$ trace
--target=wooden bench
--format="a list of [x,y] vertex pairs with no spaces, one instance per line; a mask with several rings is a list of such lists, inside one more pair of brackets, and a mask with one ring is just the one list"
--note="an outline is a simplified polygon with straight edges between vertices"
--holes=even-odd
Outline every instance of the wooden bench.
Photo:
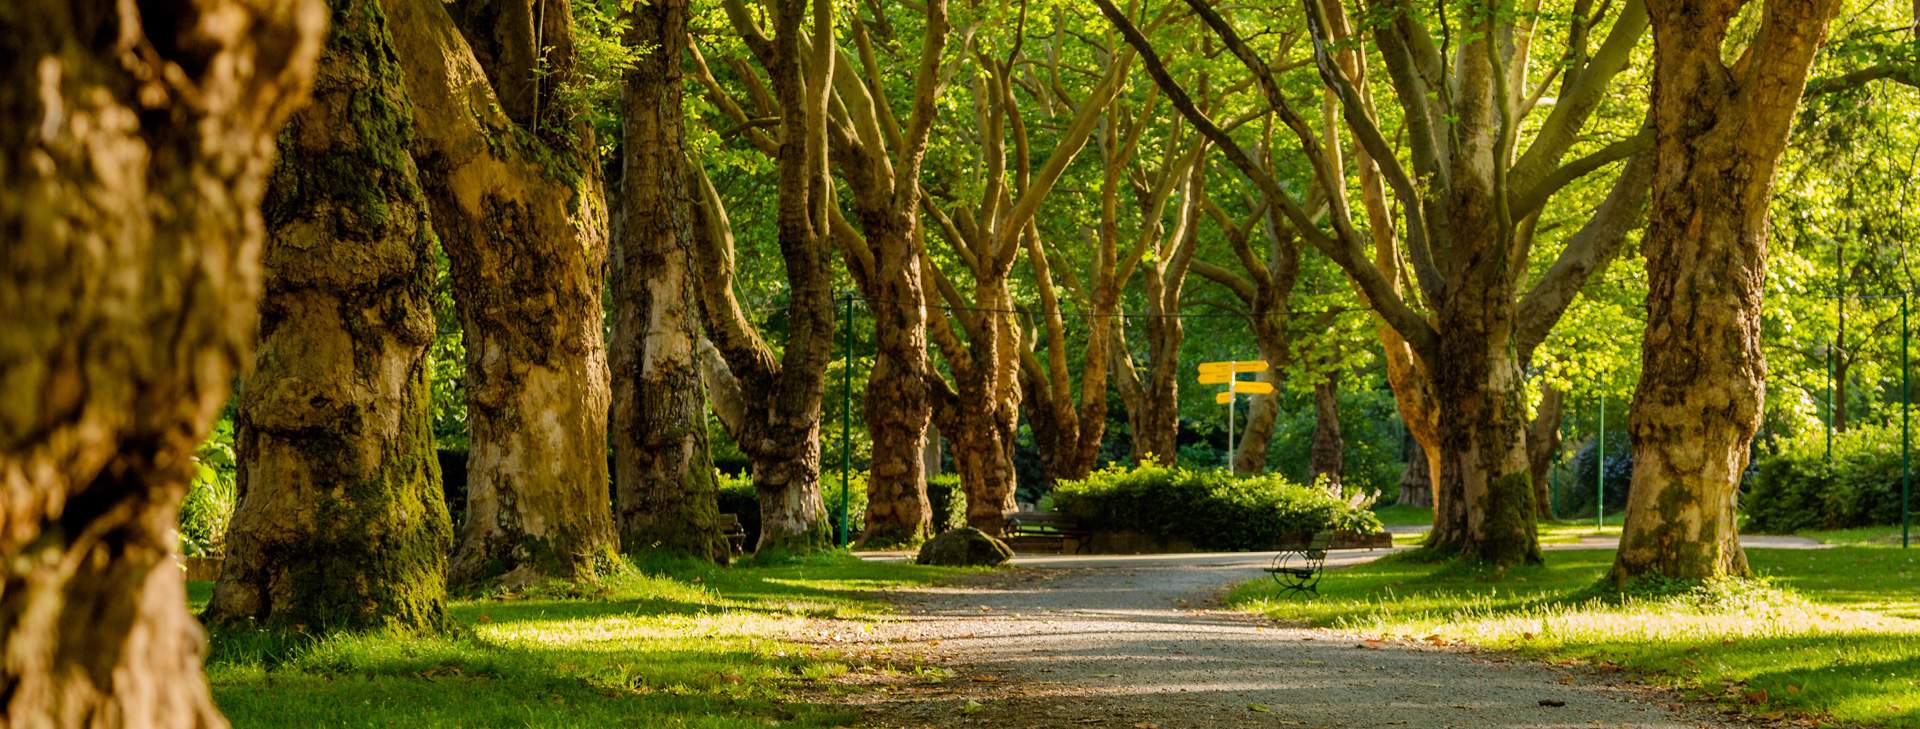
[[1283,595],[1311,592],[1318,596],[1317,586],[1323,572],[1325,558],[1333,537],[1332,532],[1319,532],[1314,534],[1305,548],[1279,551],[1265,570],[1284,590]]
[[1020,539],[1050,540],[1057,541],[1057,550],[1064,552],[1066,539],[1075,539],[1075,554],[1090,553],[1092,530],[1083,528],[1074,517],[1058,512],[1017,512],[1008,516],[1005,531],[1009,540]]
[[730,513],[723,513],[718,516],[722,532],[728,541],[734,554],[743,554],[744,544],[746,536],[746,532],[737,515]]

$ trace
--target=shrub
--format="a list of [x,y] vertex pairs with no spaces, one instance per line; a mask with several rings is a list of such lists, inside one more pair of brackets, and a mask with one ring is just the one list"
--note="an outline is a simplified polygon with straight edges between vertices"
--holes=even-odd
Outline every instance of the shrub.
[[966,525],[966,499],[961,483],[960,477],[956,474],[943,474],[928,478],[928,495],[931,508],[931,533],[937,534],[961,527]]
[[236,468],[231,420],[222,417],[215,425],[207,440],[199,446],[194,457],[195,473],[191,479],[188,492],[180,506],[177,530],[181,540],[181,552],[188,556],[207,556],[219,554],[223,548],[228,525],[237,501]]
[[1383,526],[1371,512],[1321,490],[1305,487],[1274,474],[1235,478],[1224,473],[1145,465],[1131,470],[1115,466],[1095,473],[1082,481],[1064,481],[1056,484],[1054,495],[1057,508],[1080,519],[1083,525],[1098,530],[1126,530],[1144,534],[1185,539],[1200,548],[1222,550],[1270,548],[1287,536],[1328,530],[1381,531]]
[[1817,431],[1786,442],[1778,454],[1762,459],[1752,491],[1746,500],[1747,530],[1763,533],[1789,533],[1803,529],[1835,529],[1897,523],[1901,517],[1900,502],[1902,463],[1898,429],[1867,425],[1834,436],[1831,462],[1827,461],[1825,435]]

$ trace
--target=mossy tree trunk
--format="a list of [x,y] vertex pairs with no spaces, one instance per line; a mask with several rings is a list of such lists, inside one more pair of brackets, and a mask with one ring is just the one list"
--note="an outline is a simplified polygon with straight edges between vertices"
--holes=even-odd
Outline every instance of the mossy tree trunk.
[[[606,248],[606,214],[590,127],[551,92],[542,92],[537,115],[515,119],[499,101],[489,77],[517,78],[510,69],[484,67],[439,0],[394,0],[387,5],[396,49],[416,111],[414,152],[442,245],[448,255],[467,356],[466,389],[471,444],[467,510],[449,566],[449,584],[521,585],[548,579],[593,580],[617,557],[618,541],[609,500],[606,427],[610,399],[601,325],[602,271]],[[563,84],[572,67],[566,0],[541,0],[545,57],[541,84]],[[490,38],[534,33],[506,12],[492,26],[471,15],[469,32]]]
[[263,256],[266,286],[254,365],[238,387],[238,500],[208,618],[307,631],[372,630],[431,633],[448,626],[445,574],[451,532],[429,420],[431,404],[427,352],[435,330],[432,307],[435,266],[427,207],[409,153],[412,113],[378,0],[333,0],[331,31],[314,83],[314,103],[294,116],[280,142],[280,156],[264,206],[268,235]]
[[1729,29],[1742,4],[1731,0],[1701,2],[1649,1],[1655,38],[1653,108],[1658,163],[1645,246],[1649,284],[1642,373],[1628,421],[1635,463],[1624,532],[1611,576],[1618,583],[1648,574],[1693,580],[1747,574],[1748,564],[1738,541],[1735,509],[1738,487],[1762,413],[1765,381],[1761,320],[1771,186],[1815,52],[1839,3],[1835,0],[1768,0],[1759,30],[1731,66],[1722,60]]
[[317,1],[257,4],[185,0],[126,5],[88,0],[21,0],[0,11],[7,52],[0,55],[0,322],[0,530],[0,718],[16,727],[223,727],[200,669],[205,637],[188,610],[181,572],[175,562],[177,511],[193,470],[192,457],[227,398],[231,379],[249,356],[262,280],[259,260],[264,228],[258,210],[280,125],[304,100],[324,37],[326,7]]
[[626,72],[622,100],[624,171],[621,178],[621,220],[609,259],[612,324],[611,358],[612,400],[610,423],[618,524],[624,548],[630,552],[657,550],[725,563],[731,551],[719,529],[716,480],[709,450],[705,390],[697,360],[699,290],[693,239],[697,186],[685,164],[680,58],[687,43],[688,1],[660,0],[630,7],[626,44],[651,50]]

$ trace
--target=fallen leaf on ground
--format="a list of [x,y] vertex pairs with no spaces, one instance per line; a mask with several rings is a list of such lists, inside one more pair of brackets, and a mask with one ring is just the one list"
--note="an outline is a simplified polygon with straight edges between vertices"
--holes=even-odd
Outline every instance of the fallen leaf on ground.
[[483,614],[478,616],[477,622],[484,623],[491,623],[494,621],[486,615]]
[[1262,704],[1254,703],[1248,704],[1248,709],[1255,712],[1266,713],[1270,712],[1270,708]]
[[1550,707],[1561,707],[1565,706],[1565,701],[1556,699],[1542,699],[1538,701],[1538,705]]
[[968,699],[961,708],[961,713],[966,714],[970,714],[979,712],[984,708],[980,703],[972,699]]
[[977,682],[999,682],[1001,679],[997,677],[976,676],[971,678],[971,680]]
[[1743,699],[1746,703],[1755,704],[1762,704],[1767,703],[1767,692],[1763,689],[1759,691],[1744,694]]
[[[1786,688],[1787,692],[1792,693],[1798,693],[1802,691],[1797,685],[1788,685]],[[1914,683],[1920,684],[1920,682],[1916,682]]]

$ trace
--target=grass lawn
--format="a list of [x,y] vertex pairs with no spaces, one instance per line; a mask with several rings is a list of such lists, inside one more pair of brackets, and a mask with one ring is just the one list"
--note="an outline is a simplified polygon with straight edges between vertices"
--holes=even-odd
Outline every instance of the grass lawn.
[[[845,690],[819,680],[850,671],[922,671],[918,658],[883,649],[852,654],[834,650],[826,633],[868,630],[884,608],[870,597],[870,590],[931,583],[964,571],[868,562],[837,553],[786,566],[724,568],[664,562],[609,580],[600,595],[531,594],[456,602],[452,611],[469,628],[463,636],[421,639],[384,636],[345,636],[295,646],[243,632],[217,634],[206,670],[217,704],[236,727],[681,727],[700,728],[831,727],[852,723],[858,718],[842,708],[807,702],[791,692]],[[210,583],[192,583],[189,591],[198,608],[206,599]]]
[[1277,617],[1374,636],[1460,641],[1546,659],[1604,663],[1638,671],[1695,699],[1716,701],[1765,716],[1815,714],[1833,721],[1920,728],[1920,560],[1920,551],[1855,546],[1823,550],[1748,550],[1751,565],[1772,580],[1772,587],[1729,586],[1602,601],[1585,594],[1609,568],[1614,551],[1548,551],[1545,566],[1494,570],[1473,565],[1421,563],[1400,555],[1331,574],[1321,585],[1323,598],[1286,600],[1268,583],[1246,583],[1233,592],[1231,604]]
[[1433,522],[1434,510],[1430,507],[1416,507],[1398,504],[1374,508],[1373,512],[1384,526],[1430,526]]

